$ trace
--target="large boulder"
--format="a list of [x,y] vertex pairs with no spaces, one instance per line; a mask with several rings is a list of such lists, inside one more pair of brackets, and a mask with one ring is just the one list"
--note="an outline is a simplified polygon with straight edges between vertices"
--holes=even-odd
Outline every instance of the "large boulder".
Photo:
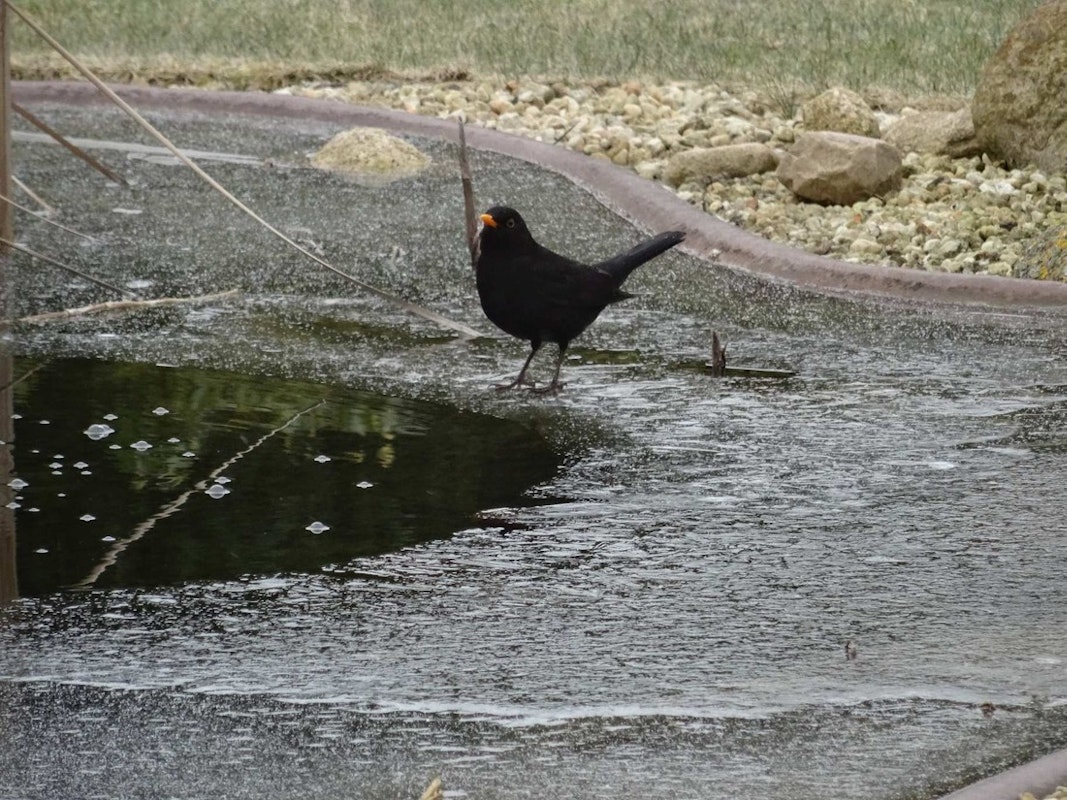
[[765,144],[752,142],[708,148],[695,148],[677,153],[667,163],[664,179],[674,187],[690,181],[709,182],[716,179],[742,177],[774,170],[778,164],[779,154],[771,147]]
[[985,151],[1013,167],[1023,167],[1031,163],[1049,172],[1067,172],[1067,0],[1052,0],[1037,7],[1032,14],[1013,28],[1004,43],[983,68],[972,104],[972,113],[977,137]]
[[952,158],[961,158],[979,155],[982,151],[976,137],[970,109],[964,108],[954,112],[936,111],[920,111],[903,115],[886,129],[883,139],[903,153],[913,152],[924,154],[945,155]]
[[802,134],[790,152],[782,157],[777,172],[778,179],[800,199],[828,205],[848,205],[875,196],[883,196],[900,188],[902,180],[902,161],[899,151],[881,140],[847,134],[830,132],[815,132]]
[[859,94],[845,88],[834,87],[801,104],[801,114],[805,129],[809,131],[832,131],[876,138],[880,136],[879,123],[871,108]]

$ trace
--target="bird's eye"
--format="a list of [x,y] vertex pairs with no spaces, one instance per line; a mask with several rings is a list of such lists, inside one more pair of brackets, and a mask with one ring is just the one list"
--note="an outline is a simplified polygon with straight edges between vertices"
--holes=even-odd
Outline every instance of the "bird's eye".
[[513,218],[506,220],[506,227],[510,228],[514,228],[515,226],[515,220]]

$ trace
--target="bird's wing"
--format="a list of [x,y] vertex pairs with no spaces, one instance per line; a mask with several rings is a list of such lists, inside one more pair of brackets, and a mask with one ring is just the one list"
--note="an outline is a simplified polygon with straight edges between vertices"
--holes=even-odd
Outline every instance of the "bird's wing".
[[602,270],[587,266],[546,250],[521,267],[528,283],[527,290],[543,304],[564,309],[601,309],[614,298],[618,287],[612,275]]
[[489,317],[505,330],[525,338],[535,333],[541,338],[551,341],[569,341],[587,327],[607,304],[624,298],[617,288],[613,276],[545,250],[544,252],[517,255],[508,260],[506,267],[499,265],[496,277],[507,291],[491,292]]

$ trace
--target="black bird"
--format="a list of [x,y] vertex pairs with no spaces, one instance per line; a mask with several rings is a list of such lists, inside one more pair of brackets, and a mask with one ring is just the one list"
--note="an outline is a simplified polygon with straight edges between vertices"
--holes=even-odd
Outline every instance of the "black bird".
[[554,375],[550,385],[538,391],[555,392],[562,388],[559,378],[563,358],[569,343],[590,325],[607,305],[633,297],[619,288],[633,270],[681,242],[686,237],[682,231],[668,231],[648,239],[625,252],[591,266],[582,264],[545,248],[534,240],[520,214],[510,207],[494,206],[481,216],[483,226],[478,238],[478,250],[475,265],[477,287],[482,307],[489,320],[511,336],[530,341],[531,352],[515,380],[496,388],[509,389],[523,384],[532,385],[526,379],[526,372],[533,358],[545,341],[555,342],[559,349]]

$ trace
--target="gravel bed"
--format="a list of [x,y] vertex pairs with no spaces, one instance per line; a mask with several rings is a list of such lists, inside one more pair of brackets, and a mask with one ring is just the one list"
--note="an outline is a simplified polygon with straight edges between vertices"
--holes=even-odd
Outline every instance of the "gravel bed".
[[[1009,275],[1036,233],[1052,226],[1067,226],[1067,178],[1033,169],[1007,170],[984,158],[957,158],[908,152],[904,157],[904,184],[898,193],[845,206],[824,206],[800,201],[771,173],[716,181],[708,185],[684,184],[674,189],[684,199],[753,233],[801,249],[854,262],[893,265],[939,271]],[[286,94],[332,98],[363,105],[380,106],[440,117],[463,114],[469,122],[558,144],[628,167],[650,180],[661,180],[669,157],[690,148],[757,142],[786,150],[804,127],[797,114],[789,117],[777,112],[775,102],[755,91],[728,91],[718,86],[693,83],[542,83],[531,80],[487,80],[448,83],[354,82],[343,85],[306,84],[279,90]],[[905,99],[882,91],[872,100],[883,128],[910,109]]]

